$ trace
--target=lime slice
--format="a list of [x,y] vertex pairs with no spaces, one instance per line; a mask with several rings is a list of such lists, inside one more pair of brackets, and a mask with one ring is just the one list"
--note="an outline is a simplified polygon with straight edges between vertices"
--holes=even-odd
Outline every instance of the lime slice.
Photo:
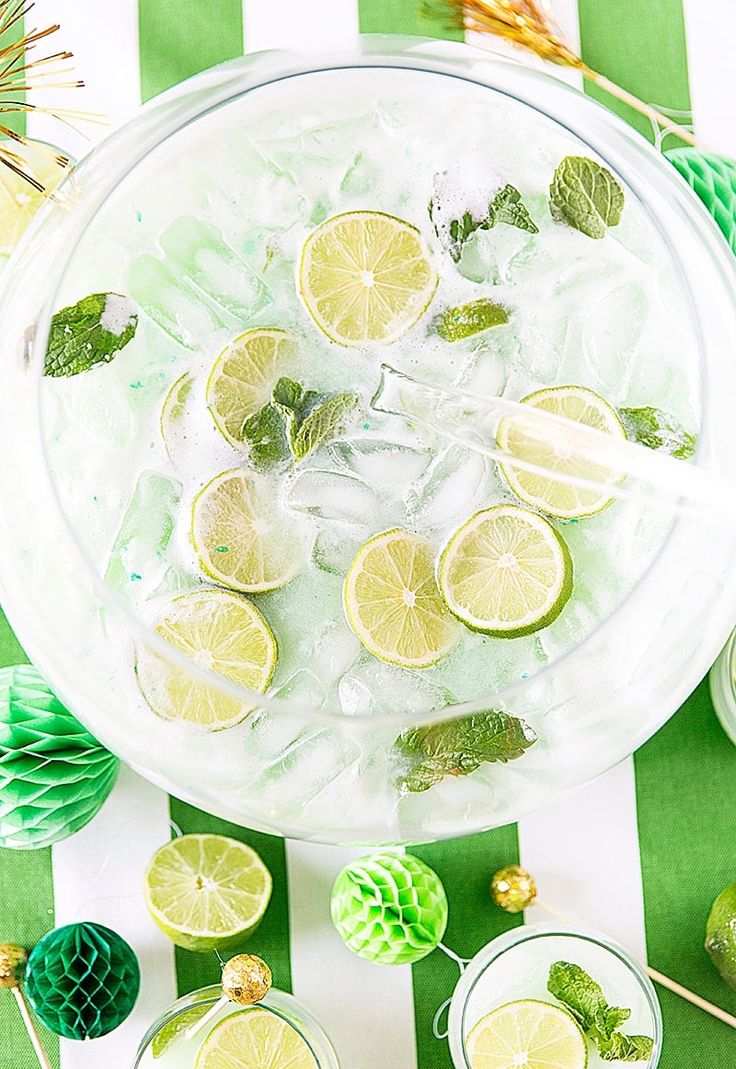
[[393,342],[407,332],[427,309],[437,287],[437,276],[417,228],[398,218],[375,211],[357,211],[335,216],[327,220],[310,234],[303,248],[300,269],[300,290],[308,311],[322,332],[332,340],[346,346]]
[[244,421],[270,401],[273,387],[293,358],[295,347],[293,336],[283,330],[258,328],[245,332],[231,342],[217,358],[210,372],[206,389],[206,400],[216,425],[227,440],[236,447],[242,447],[241,433]]
[[194,1069],[318,1069],[318,1063],[309,1045],[290,1023],[265,1008],[243,1010],[230,1015],[216,1025],[208,1035],[197,1056]]
[[446,308],[435,320],[435,330],[444,340],[452,343],[467,338],[496,326],[507,323],[509,316],[505,308],[489,298],[480,298],[463,305]]
[[43,152],[35,145],[4,141],[4,146],[22,159],[23,165],[45,186],[45,192],[39,192],[26,181],[5,166],[0,166],[0,257],[6,257],[11,254],[36,213],[48,199],[48,194],[57,186],[68,170],[55,163],[53,151]]
[[[267,689],[274,671],[278,653],[276,641],[268,625],[257,609],[246,599],[224,590],[202,589],[179,595],[171,600],[155,624],[155,629],[165,640],[184,653],[198,665],[221,675],[232,682],[262,693]],[[139,686],[152,711],[164,719],[186,721],[209,730],[224,729],[242,721],[255,707],[197,678],[148,648],[143,646],[137,651],[136,670]]]
[[367,650],[382,661],[406,668],[425,668],[435,663],[455,645],[460,631],[442,600],[435,580],[433,554],[430,545],[418,536],[398,528],[378,534],[366,542],[357,553],[346,575],[343,592],[345,612],[351,628]]
[[174,381],[165,398],[160,412],[160,430],[166,451],[171,461],[175,462],[178,451],[183,430],[183,423],[187,402],[191,394],[194,378],[188,371]]
[[239,944],[255,929],[268,907],[272,888],[272,876],[254,849],[234,839],[215,834],[189,834],[173,839],[154,854],[144,877],[145,901],[151,917],[168,938],[178,946],[202,952]]
[[472,1069],[586,1069],[588,1058],[586,1042],[582,1032],[572,1015],[558,1006],[535,1000],[521,1000],[503,1005],[480,1020],[471,1031],[465,1042],[468,1059]]
[[563,539],[543,517],[520,506],[501,504],[476,513],[452,535],[440,557],[439,576],[440,590],[451,612],[470,628],[499,637],[517,637],[530,634],[549,624],[558,616],[571,594],[573,585],[571,556]]
[[172,1019],[157,1032],[151,1043],[151,1052],[154,1059],[161,1057],[173,1042],[204,1016],[210,1008],[210,1003],[206,1000],[204,1004],[192,1006]]
[[[497,438],[500,448],[515,457],[565,475],[609,484],[621,481],[622,474],[582,456],[575,456],[574,436],[568,427],[539,427],[540,420],[525,420],[522,413],[503,418],[499,423]],[[604,487],[599,489],[582,488],[549,476],[519,469],[508,463],[500,463],[499,468],[511,489],[522,501],[556,517],[571,518],[590,516],[604,510],[614,499]],[[571,385],[539,390],[522,399],[522,403],[584,425],[621,440],[627,439],[625,429],[614,409],[601,397],[587,388]]]
[[232,469],[217,476],[200,491],[192,505],[191,540],[197,553],[200,567],[207,576],[229,588],[247,593],[260,593],[284,586],[302,568],[303,554],[296,530],[275,507],[272,488],[252,474],[239,469]]

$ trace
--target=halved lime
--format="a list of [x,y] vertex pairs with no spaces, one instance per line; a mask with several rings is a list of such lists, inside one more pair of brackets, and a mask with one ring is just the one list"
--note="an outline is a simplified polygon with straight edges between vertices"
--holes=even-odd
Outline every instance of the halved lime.
[[167,454],[172,462],[175,462],[179,443],[183,430],[183,423],[187,401],[190,396],[194,380],[190,372],[186,372],[175,380],[167,393],[162,406],[160,416],[160,431]]
[[145,902],[151,917],[168,938],[178,946],[197,951],[210,951],[240,944],[255,928],[263,916],[270,901],[272,882],[270,873],[257,853],[247,845],[225,836],[210,834],[189,834],[173,839],[154,854],[144,877]]
[[200,491],[192,505],[191,539],[198,556],[200,566],[205,574],[226,587],[246,593],[258,593],[278,588],[286,584],[299,570],[303,562],[303,554],[297,532],[275,508],[272,490],[256,476],[241,469],[232,469],[217,476]]
[[440,590],[451,612],[471,629],[500,637],[517,637],[530,634],[548,625],[558,616],[571,594],[573,586],[573,571],[571,558],[565,542],[546,519],[536,513],[516,505],[500,504],[476,513],[452,535],[441,555],[438,576]]
[[[169,602],[155,624],[155,629],[165,640],[184,653],[198,665],[259,693],[265,692],[271,680],[278,655],[277,643],[269,626],[258,610],[245,598],[225,590],[203,589],[178,595]],[[139,686],[152,711],[164,719],[186,721],[210,731],[231,727],[244,719],[255,707],[193,676],[189,671],[174,664],[148,647],[142,646],[137,652],[136,669]]]
[[295,351],[294,337],[284,330],[259,328],[247,331],[232,341],[217,358],[210,372],[206,389],[206,400],[216,425],[227,440],[236,447],[243,447],[241,433],[245,420],[270,401],[273,387],[289,366]]
[[380,660],[406,668],[423,668],[434,664],[454,646],[459,636],[458,626],[444,604],[435,579],[433,553],[430,545],[416,534],[397,528],[376,535],[361,547],[348,570],[343,589],[344,608],[350,626],[365,648]]
[[300,290],[307,309],[321,331],[332,340],[346,346],[393,342],[407,332],[426,310],[436,290],[438,279],[419,230],[401,219],[375,211],[354,211],[329,218],[310,234],[303,246],[300,269]]
[[196,1058],[195,1069],[317,1069],[317,1061],[308,1043],[289,1022],[264,1007],[244,1010],[230,1015],[216,1025],[208,1035]]
[[500,1006],[478,1022],[465,1040],[467,1056],[472,1069],[586,1069],[588,1058],[586,1040],[579,1026],[570,1013],[558,1006],[540,1001],[528,999],[516,1001]]
[[[497,435],[498,445],[512,456],[560,474],[604,483],[600,488],[586,488],[556,479],[553,475],[530,472],[507,462],[500,463],[499,468],[511,489],[522,501],[555,517],[570,518],[590,516],[604,510],[614,499],[604,485],[622,481],[622,473],[607,466],[590,460],[580,453],[569,427],[552,425],[541,427],[538,418],[526,420],[521,412],[500,420]],[[626,432],[615,410],[600,396],[585,387],[570,385],[539,390],[522,399],[522,403],[581,424],[621,440],[626,440]]]

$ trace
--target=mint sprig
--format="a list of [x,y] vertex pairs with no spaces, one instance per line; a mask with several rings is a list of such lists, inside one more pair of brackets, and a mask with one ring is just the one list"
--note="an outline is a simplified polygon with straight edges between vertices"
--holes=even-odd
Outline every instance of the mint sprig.
[[619,414],[629,439],[653,449],[659,450],[679,459],[688,460],[694,455],[697,437],[686,431],[678,421],[668,413],[656,407],[648,407],[620,408]]
[[456,263],[460,260],[463,247],[469,238],[479,230],[490,230],[496,225],[502,223],[513,226],[531,233],[537,233],[538,229],[522,199],[521,193],[512,185],[506,184],[490,200],[486,214],[479,218],[466,211],[458,218],[447,221],[443,220],[442,196],[436,192],[429,203],[429,214],[438,237]]
[[521,757],[537,738],[532,729],[521,719],[502,711],[490,710],[452,721],[406,730],[397,739],[394,745],[398,754],[409,760],[409,768],[397,779],[397,787],[403,793],[414,793],[427,790],[447,776],[464,776],[476,771],[483,762],[507,762]]
[[550,993],[569,1010],[587,1036],[596,1046],[603,1060],[640,1061],[650,1058],[654,1040],[644,1036],[630,1036],[617,1030],[631,1015],[631,1009],[609,1005],[601,987],[584,969],[574,963],[559,961],[550,966],[547,987]]
[[584,157],[569,156],[564,158],[556,168],[550,188],[550,209],[554,218],[571,226],[592,238],[599,239],[604,237],[608,227],[616,226],[620,222],[624,204],[624,194],[623,189],[609,170],[594,160]]
[[241,437],[249,445],[249,456],[256,467],[267,468],[293,458],[298,463],[320,446],[340,436],[360,411],[360,401],[357,395],[349,393],[327,395],[311,390],[305,390],[301,384],[289,378],[280,378],[273,389],[272,400],[247,419],[243,425]]
[[110,362],[116,354],[130,342],[137,330],[138,318],[133,302],[125,296],[114,293],[91,294],[72,305],[60,310],[52,317],[44,363],[44,375],[52,377],[72,376],[89,370],[97,364]]
[[246,419],[243,426],[241,437],[248,446],[248,455],[255,467],[264,469],[289,460],[291,455],[283,415],[276,405],[270,402]]

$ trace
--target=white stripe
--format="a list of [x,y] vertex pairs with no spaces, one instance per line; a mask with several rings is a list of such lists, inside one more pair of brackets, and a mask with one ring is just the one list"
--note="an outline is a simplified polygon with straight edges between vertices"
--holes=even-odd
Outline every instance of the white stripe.
[[168,796],[123,766],[116,786],[99,814],[80,832],[51,849],[54,888],[55,924],[60,925],[82,921],[94,921],[115,930],[128,941],[137,954],[141,970],[141,991],[133,1013],[118,1030],[90,1044],[61,1039],[61,1068],[69,1069],[131,1069],[138,1044],[151,1022],[176,998],[176,987],[173,945],[160,933],[147,913],[142,892],[143,873],[154,851],[170,838]]
[[684,0],[683,8],[685,19],[690,90],[696,134],[703,144],[723,154],[736,157],[736,110],[734,103],[736,92],[736,71],[734,67],[732,42],[736,39],[736,6],[732,0],[711,0],[704,4],[702,0]]
[[343,865],[366,852],[298,842],[286,841],[291,940],[291,968],[294,994],[314,1012],[335,1046],[340,1064],[351,1069],[409,1069],[417,1064],[414,1023],[411,966],[379,966],[360,959],[344,946],[330,922],[330,892],[335,878]]
[[[521,820],[518,827],[520,860],[536,879],[540,898],[581,925],[603,931],[624,945],[641,961],[646,955],[643,895],[638,836],[633,758],[629,758],[598,780],[565,796],[541,810]],[[527,922],[549,922],[549,916],[535,906],[525,913]]]
[[359,26],[358,17],[358,0],[282,0],[277,4],[272,0],[243,0],[244,47],[247,52],[278,48],[303,52],[339,51],[355,44]]
[[48,116],[31,114],[28,118],[28,135],[58,145],[78,158],[113,128],[132,116],[140,100],[137,0],[115,0],[111,3],[101,3],[97,0],[66,0],[61,6],[57,0],[36,0],[26,20],[26,30],[33,26],[42,28],[60,21],[61,29],[35,47],[38,56],[64,50],[73,51],[74,76],[86,82],[84,88],[62,90],[34,89],[29,95],[29,101],[89,112],[100,112],[108,119],[108,126],[79,121],[76,125],[82,134],[66,128]]

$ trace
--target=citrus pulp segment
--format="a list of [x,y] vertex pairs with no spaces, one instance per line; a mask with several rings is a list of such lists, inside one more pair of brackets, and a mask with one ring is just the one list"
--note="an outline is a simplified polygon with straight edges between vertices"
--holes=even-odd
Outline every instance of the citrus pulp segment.
[[216,425],[226,439],[235,447],[242,447],[241,433],[245,420],[270,401],[273,387],[289,366],[295,350],[293,336],[284,330],[256,328],[245,332],[235,339],[220,353],[210,371],[206,389],[206,401]]
[[[221,675],[231,682],[262,694],[267,689],[275,668],[278,652],[274,635],[260,612],[246,599],[228,591],[213,589],[203,589],[178,595],[169,602],[154,625],[157,633],[199,666]],[[230,727],[244,719],[256,707],[206,682],[146,646],[138,649],[136,669],[139,686],[152,711],[164,719],[184,721],[212,731]]]
[[418,229],[401,219],[377,211],[357,211],[331,217],[309,234],[303,248],[300,269],[300,290],[307,309],[321,331],[332,340],[346,346],[358,346],[370,343],[391,343],[403,335],[417,322],[432,300],[438,279]]
[[[513,457],[546,469],[544,473],[523,470],[507,461],[500,463],[499,468],[512,491],[524,502],[552,516],[568,519],[589,516],[600,512],[614,500],[607,487],[622,481],[623,473],[616,468],[590,459],[583,454],[583,440],[576,446],[574,429],[550,421],[540,426],[541,420],[532,418],[526,420],[522,412],[501,419],[498,427],[497,440],[500,448]],[[622,441],[626,439],[625,429],[615,410],[600,396],[585,387],[570,385],[539,390],[523,398],[521,403],[555,416],[572,421]],[[555,471],[563,476],[603,483],[601,487],[591,488],[554,478]]]
[[532,633],[549,624],[558,616],[572,592],[572,561],[564,540],[542,516],[516,505],[500,504],[476,513],[452,535],[441,555],[438,577],[441,593],[451,612],[472,629],[499,637],[517,637]]
[[232,469],[215,477],[196,496],[192,505],[191,538],[201,569],[208,577],[229,588],[245,593],[258,593],[282,587],[298,572],[303,562],[303,556],[297,532],[275,508],[270,485],[253,474],[240,469]]
[[210,834],[191,834],[177,837],[156,851],[145,874],[145,901],[151,917],[168,938],[177,945],[197,951],[210,951],[242,941],[254,930],[268,907],[272,888],[272,877],[256,852],[246,845],[228,837]]
[[343,598],[346,615],[351,628],[367,650],[382,661],[406,668],[423,668],[434,664],[454,646],[459,636],[458,626],[444,604],[435,579],[433,554],[430,545],[418,536],[402,529],[396,528],[376,535],[361,547],[348,570],[343,589]]

